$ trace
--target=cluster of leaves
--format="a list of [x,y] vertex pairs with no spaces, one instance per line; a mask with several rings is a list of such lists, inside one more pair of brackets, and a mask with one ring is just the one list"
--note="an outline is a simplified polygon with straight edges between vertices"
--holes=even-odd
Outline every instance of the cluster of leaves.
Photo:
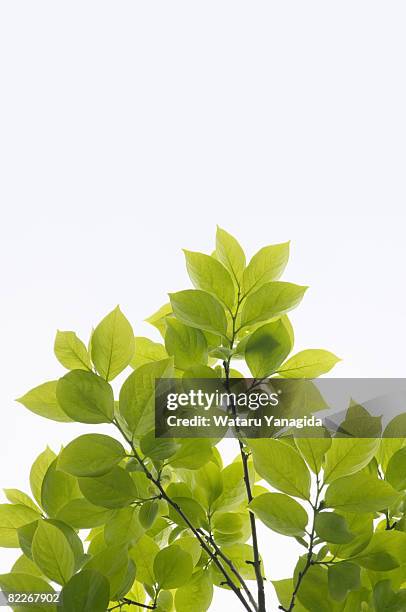
[[[232,363],[239,359],[259,381],[272,375],[287,378],[316,377],[328,372],[338,360],[331,352],[313,348],[290,356],[295,338],[287,313],[299,304],[307,288],[279,280],[288,261],[289,243],[264,247],[246,264],[245,255],[237,240],[219,228],[213,255],[185,251],[188,273],[195,288],[170,294],[170,302],[147,320],[162,334],[162,343],[134,335],[131,325],[118,307],[97,324],[87,348],[74,332],[57,332],[54,354],[68,372],[59,379],[41,384],[18,400],[31,411],[54,421],[112,425],[112,436],[88,432],[72,441],[56,455],[49,447],[35,460],[30,473],[31,497],[18,490],[5,490],[9,503],[0,505],[0,546],[21,548],[22,553],[9,574],[0,575],[0,589],[12,592],[50,592],[62,586],[63,599],[58,608],[66,612],[92,612],[146,608],[164,612],[203,612],[211,606],[213,587],[231,589],[243,610],[265,612],[264,571],[258,544],[256,520],[283,536],[295,538],[306,550],[291,578],[273,583],[283,610],[352,611],[358,609],[401,610],[405,600],[401,585],[405,579],[406,553],[403,513],[406,457],[402,440],[344,439],[238,440],[238,456],[225,467],[214,440],[154,438],[154,381],[169,377],[200,378],[242,376]],[[112,381],[127,368],[133,368],[115,398]]]

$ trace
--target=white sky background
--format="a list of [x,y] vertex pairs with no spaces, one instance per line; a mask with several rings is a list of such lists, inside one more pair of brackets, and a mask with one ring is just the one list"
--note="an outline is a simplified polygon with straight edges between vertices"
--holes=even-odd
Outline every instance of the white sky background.
[[[296,348],[330,348],[345,360],[334,370],[338,376],[405,376],[405,168],[406,146],[405,27],[406,8],[403,2],[214,2],[19,2],[4,0],[0,7],[0,126],[1,384],[0,486],[27,489],[30,464],[48,442],[54,449],[89,428],[59,424],[34,416],[12,400],[35,385],[63,374],[51,351],[56,329],[73,329],[86,339],[92,326],[119,302],[140,335],[150,331],[141,321],[166,300],[166,293],[188,286],[181,248],[211,252],[216,223],[236,234],[250,254],[265,244],[292,239],[292,255],[285,279],[311,286],[301,307],[291,316],[296,330]],[[299,550],[289,539],[264,529],[260,535],[270,579],[290,576]],[[17,552],[0,548],[0,572],[8,570]],[[213,611],[233,603],[233,595],[217,590]],[[276,609],[272,588],[268,589],[272,609]]]

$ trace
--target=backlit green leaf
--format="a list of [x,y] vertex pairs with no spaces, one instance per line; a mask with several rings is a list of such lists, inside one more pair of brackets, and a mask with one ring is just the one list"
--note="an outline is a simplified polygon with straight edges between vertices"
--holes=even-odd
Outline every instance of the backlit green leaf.
[[278,371],[279,375],[285,378],[315,378],[327,373],[341,360],[331,352],[321,349],[306,349],[294,355],[281,366]]
[[252,510],[259,519],[272,530],[287,536],[304,536],[308,518],[306,511],[299,503],[287,495],[280,493],[265,493],[253,499],[249,505],[249,509]]
[[192,557],[180,547],[174,544],[164,548],[158,552],[154,560],[154,573],[156,580],[161,588],[166,589],[170,589],[177,588],[187,583],[191,577],[193,569]]
[[107,435],[101,434],[85,434],[74,440],[63,449],[58,460],[58,468],[76,476],[98,476],[107,472],[122,460],[125,456],[125,451],[121,443]]
[[60,331],[58,330],[55,338],[54,351],[57,358],[62,365],[69,370],[81,369],[91,371],[92,368],[89,354],[85,345],[77,336],[75,332],[71,331]]
[[44,477],[48,470],[50,466],[56,458],[55,454],[48,446],[36,459],[33,464],[30,473],[30,484],[33,495],[37,502],[41,505],[41,494],[43,481]]
[[336,563],[328,567],[328,586],[331,597],[337,601],[343,601],[346,597],[348,592],[359,588],[360,584],[360,568],[355,564],[348,562],[339,562],[341,563]]
[[245,356],[247,363],[252,375],[257,378],[264,378],[276,371],[286,358],[292,348],[291,337],[282,319],[266,324],[259,328],[250,336],[245,349]]
[[307,288],[290,283],[279,281],[267,283],[255,292],[249,295],[244,304],[241,317],[241,325],[244,326],[252,325],[281,315],[293,309],[300,303]]
[[295,438],[295,443],[300,453],[305,460],[312,471],[317,474],[321,470],[325,454],[331,446],[331,438],[328,436],[324,438],[307,437],[299,438]]
[[105,380],[93,373],[80,370],[73,370],[67,374],[58,381],[56,392],[57,398],[60,405],[64,412],[72,419],[79,422],[93,424],[111,422],[113,418],[114,410],[114,400],[112,388]]
[[165,336],[165,346],[168,354],[174,357],[175,366],[180,369],[187,370],[194,364],[207,364],[207,359],[208,349],[206,339],[202,331],[193,327],[188,326],[173,318],[169,318],[167,322],[167,330]]
[[187,325],[218,334],[226,337],[227,331],[227,322],[224,309],[220,302],[212,295],[204,291],[195,289],[196,290],[186,290],[170,294],[170,298],[173,311],[177,319]]
[[71,577],[73,573],[75,564],[73,551],[66,537],[59,528],[45,521],[41,521],[38,525],[32,543],[32,553],[35,562],[45,575],[50,579],[62,585],[66,583]]
[[16,400],[32,412],[48,419],[61,422],[70,422],[72,419],[63,411],[58,402],[56,395],[56,390],[58,381],[51,381],[42,384],[34,388],[21,397]]
[[291,446],[279,441],[271,439],[261,440],[250,440],[250,446],[252,451],[255,468],[259,475],[275,488],[290,495],[304,499],[309,499],[310,491],[310,474],[304,461],[297,451]]
[[130,364],[134,369],[139,367],[144,364],[165,359],[168,357],[165,347],[161,344],[153,341],[145,337],[135,337],[135,348],[133,357]]
[[235,238],[227,232],[219,227],[217,227],[216,238],[216,254],[217,258],[229,271],[238,284],[240,284],[245,267],[245,255],[243,249]]
[[92,503],[96,505],[108,508],[117,508],[129,505],[137,498],[137,492],[134,483],[127,471],[120,467],[116,466],[112,470],[101,476],[95,477],[87,477],[79,478],[79,485],[83,495]]
[[282,274],[288,261],[289,255],[289,242],[264,247],[257,252],[252,258],[243,273],[243,293],[247,294],[260,288],[265,282],[277,280]]
[[108,608],[110,591],[108,579],[95,569],[86,569],[73,576],[62,590],[61,599],[62,601],[61,612],[104,612]]
[[374,512],[387,508],[396,502],[399,498],[399,493],[393,489],[391,485],[385,482],[364,473],[359,473],[352,475],[337,479],[329,486],[326,492],[325,501],[327,506],[343,510],[349,512]]
[[184,250],[187,268],[189,276],[195,288],[212,294],[231,309],[234,304],[236,295],[233,281],[229,272],[220,261],[208,255],[201,253]]
[[344,544],[350,542],[354,538],[353,534],[349,531],[345,518],[337,513],[331,512],[322,512],[317,514],[315,522],[315,527],[317,535],[324,541],[339,544]]
[[391,458],[388,464],[386,471],[386,478],[391,485],[397,490],[401,491],[406,489],[406,447],[403,447],[394,454]]
[[95,329],[92,338],[92,359],[100,376],[108,381],[113,379],[125,369],[129,364],[134,354],[135,347],[133,330],[130,324],[118,306],[102,320]]
[[324,469],[324,478],[325,482],[331,482],[341,477],[353,474],[359,471],[367,465],[378,450],[379,444],[379,439],[363,438],[334,438],[330,447],[326,454]]
[[[43,578],[24,573],[12,573],[0,575],[0,586],[1,590],[9,594],[34,593],[54,593],[54,590]],[[31,603],[29,607],[30,612],[44,612],[44,605]],[[56,606],[51,604],[46,606],[47,612],[56,612]],[[23,612],[28,608],[21,606],[19,607],[14,607],[15,612]]]
[[210,579],[208,571],[201,570],[194,574],[188,584],[177,589],[175,597],[176,612],[190,612],[191,609],[194,612],[205,612],[209,609],[213,595],[213,585]]
[[17,529],[22,526],[30,523],[40,518],[40,514],[31,508],[20,504],[0,504],[0,546],[10,548],[19,548],[19,543]]
[[94,505],[84,498],[78,498],[70,501],[66,504],[62,506],[56,515],[56,518],[70,525],[76,529],[86,529],[96,527],[101,525],[108,524],[113,515],[113,511],[109,510],[104,507]]

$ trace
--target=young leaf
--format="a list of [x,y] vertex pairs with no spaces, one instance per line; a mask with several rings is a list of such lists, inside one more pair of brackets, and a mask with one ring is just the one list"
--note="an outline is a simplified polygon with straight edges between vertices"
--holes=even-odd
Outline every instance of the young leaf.
[[334,512],[322,512],[317,514],[315,522],[315,529],[317,534],[323,542],[324,541],[339,544],[344,544],[353,540],[354,536],[348,529],[347,523],[344,517]]
[[24,554],[22,554],[16,561],[12,567],[11,572],[14,573],[21,573],[39,577],[44,577],[41,571],[36,565],[29,557]]
[[[334,608],[329,596],[327,570],[319,565],[312,565],[305,574],[298,591],[298,598],[301,604],[308,610],[314,610],[318,612],[332,612]],[[296,568],[295,574],[302,567],[303,559],[301,559]]]
[[308,349],[300,352],[293,356],[282,365],[278,371],[279,375],[284,378],[315,378],[327,373],[341,360],[331,352],[321,349]]
[[244,327],[268,320],[286,313],[296,307],[302,299],[307,287],[297,285],[290,283],[279,281],[269,282],[264,285],[254,293],[248,296],[242,308],[241,325]]
[[61,612],[74,612],[104,612],[108,608],[110,588],[107,578],[97,571],[93,569],[86,569],[73,576],[64,587],[61,594],[62,607]]
[[240,285],[245,267],[246,261],[245,255],[243,249],[235,238],[224,230],[217,226],[216,239],[216,258],[227,268],[238,285]]
[[85,477],[79,478],[79,486],[82,493],[90,502],[96,505],[108,508],[118,508],[130,505],[137,498],[137,492],[133,481],[127,471],[120,467],[116,466],[112,470],[101,476],[95,477]]
[[204,291],[195,289],[193,290],[185,290],[170,294],[170,299],[173,311],[177,319],[187,325],[218,334],[225,337],[227,333],[227,322],[225,312],[223,307],[215,297]]
[[176,367],[185,370],[189,369],[193,364],[206,364],[208,353],[207,341],[202,331],[193,327],[188,326],[173,318],[169,318],[167,322],[167,330],[165,336],[165,346],[168,354],[174,357],[174,362]]
[[34,521],[40,518],[40,514],[34,510],[23,505],[17,504],[0,504],[0,546],[8,548],[19,548],[19,543],[17,529]]
[[305,463],[299,454],[293,447],[274,439],[268,439],[264,440],[250,440],[250,446],[252,451],[255,468],[259,475],[275,488],[287,494],[304,499],[309,499],[310,491],[310,474]]
[[177,442],[170,438],[156,438],[154,431],[150,431],[141,438],[140,445],[141,450],[144,455],[154,460],[163,460],[168,458],[175,454],[178,448]]
[[305,531],[308,520],[307,513],[301,505],[289,496],[281,493],[265,493],[253,499],[248,506],[251,511],[269,528],[278,533],[289,536],[296,536],[301,537],[305,535]]
[[404,447],[399,450],[395,452],[389,461],[386,471],[386,478],[389,483],[397,490],[402,491],[406,489],[406,447]]
[[92,368],[89,354],[85,345],[77,336],[75,332],[71,331],[60,331],[58,330],[55,338],[54,347],[55,354],[60,363],[68,370],[82,369],[91,372]]
[[290,352],[292,347],[290,335],[281,318],[279,320],[263,325],[251,334],[247,342],[245,352],[245,356],[247,363],[252,375],[257,378],[264,378],[276,371],[286,358]]
[[161,589],[172,589],[180,587],[188,582],[192,575],[193,567],[192,559],[189,553],[185,552],[182,548],[174,544],[166,547],[159,551],[155,558],[153,566],[155,578]]
[[59,380],[56,389],[56,395],[59,403],[64,412],[72,419],[79,422],[92,424],[103,423],[107,423],[112,421],[114,412],[114,400],[113,391],[110,385],[100,377],[91,372],[86,372],[82,370],[73,370]]
[[69,443],[61,452],[58,462],[58,468],[76,476],[98,476],[107,472],[122,460],[125,456],[125,451],[121,443],[107,435],[101,434],[85,434]]
[[138,438],[142,436],[155,427],[155,418],[154,405],[156,386],[156,380],[170,376],[172,373],[172,362],[170,358],[162,361],[153,362],[145,364],[136,369],[125,381],[120,391],[119,400],[119,407],[120,413],[126,422],[133,435]]
[[141,524],[144,528],[146,530],[150,529],[154,522],[157,516],[159,508],[156,500],[151,500],[143,503],[139,512],[139,520]]
[[33,495],[37,503],[41,505],[41,493],[43,481],[44,477],[48,470],[50,466],[56,458],[55,454],[48,446],[36,459],[33,464],[30,473],[30,484]]
[[73,551],[65,535],[60,529],[46,521],[40,521],[37,528],[33,539],[32,550],[34,561],[47,577],[61,585],[65,584],[71,577],[74,571],[74,567],[75,563]]
[[235,297],[235,290],[233,281],[228,271],[221,262],[210,256],[205,254],[184,250],[188,273],[191,280],[196,289],[200,289],[213,295],[230,308],[234,307]]
[[145,337],[135,337],[135,348],[133,357],[130,362],[130,366],[135,369],[147,363],[158,361],[165,359],[168,357],[165,347],[161,344],[153,341]]
[[135,347],[133,330],[130,324],[118,306],[102,320],[95,329],[92,338],[92,359],[99,374],[107,381],[112,380],[128,366],[133,356]]
[[331,597],[337,601],[344,601],[349,591],[358,589],[360,586],[360,568],[355,564],[348,562],[339,562],[341,563],[336,563],[328,567],[328,586]]
[[251,292],[260,288],[265,282],[277,280],[282,274],[288,261],[289,255],[289,242],[268,246],[261,249],[253,256],[245,270],[243,276],[243,293],[246,295]]
[[191,609],[194,612],[205,612],[209,609],[213,595],[213,584],[209,576],[209,571],[199,570],[201,571],[195,573],[188,584],[177,589],[175,596],[175,604],[177,612],[190,612]]
[[63,411],[58,403],[56,395],[57,381],[49,381],[34,388],[21,397],[16,400],[32,412],[48,419],[61,422],[71,422],[72,419]]
[[379,448],[379,439],[365,438],[334,438],[330,447],[326,454],[324,469],[324,479],[327,484],[339,478],[353,474],[364,468],[371,460]]
[[400,495],[390,484],[364,473],[360,473],[337,479],[327,488],[325,499],[326,507],[332,507],[338,509],[342,509],[347,512],[374,512],[382,510],[389,507],[398,501]]
[[211,459],[212,455],[211,441],[203,439],[183,439],[178,441],[179,447],[176,452],[168,461],[172,467],[176,468],[199,469]]

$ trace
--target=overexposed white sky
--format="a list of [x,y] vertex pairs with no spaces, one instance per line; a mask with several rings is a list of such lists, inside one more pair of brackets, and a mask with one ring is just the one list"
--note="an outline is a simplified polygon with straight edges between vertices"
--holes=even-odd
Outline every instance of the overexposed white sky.
[[[336,376],[405,376],[405,166],[406,157],[405,4],[399,1],[287,2],[264,1],[142,2],[73,1],[66,3],[3,0],[0,7],[0,115],[1,407],[0,486],[27,489],[30,463],[49,443],[55,450],[87,427],[58,424],[32,415],[13,400],[35,385],[63,373],[51,352],[56,329],[73,329],[86,339],[92,326],[119,302],[138,334],[150,333],[142,320],[166,301],[166,293],[184,288],[187,280],[181,248],[211,252],[217,223],[237,236],[250,254],[265,244],[291,239],[292,255],[285,279],[311,286],[300,308],[291,316],[296,329],[296,348],[327,348],[342,357]],[[290,576],[299,550],[295,543],[264,528],[260,534],[271,579]],[[0,572],[7,571],[17,552],[0,548]],[[213,611],[233,601],[231,594],[217,591]],[[271,610],[276,608],[272,588],[268,589]]]

